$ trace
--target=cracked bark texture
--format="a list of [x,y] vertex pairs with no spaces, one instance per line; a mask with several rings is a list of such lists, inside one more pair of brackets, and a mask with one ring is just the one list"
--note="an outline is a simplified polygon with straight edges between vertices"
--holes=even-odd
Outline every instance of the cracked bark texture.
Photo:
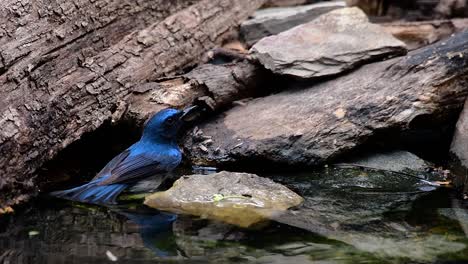
[[267,82],[267,78],[272,77],[261,67],[245,61],[234,63],[229,63],[221,65],[207,64],[200,65],[188,73],[183,75],[170,78],[165,78],[155,82],[151,82],[138,86],[134,89],[133,94],[129,100],[129,105],[124,117],[133,123],[142,125],[147,118],[153,113],[169,107],[178,108],[183,108],[194,103],[201,104],[212,110],[218,110],[222,108],[231,106],[235,101],[266,94],[271,90],[263,86]]
[[185,150],[195,164],[206,165],[225,166],[234,164],[258,165],[262,162],[279,166],[288,165],[300,165],[313,166],[329,162],[369,142],[377,136],[389,140],[388,135],[398,136],[402,132],[415,131],[421,128],[436,127],[455,119],[461,109],[468,94],[468,32],[462,32],[442,42],[411,52],[406,56],[366,65],[345,76],[319,83],[297,85],[283,92],[250,101],[243,106],[237,106],[196,128],[186,136],[184,144]]
[[5,0],[0,5],[0,43],[2,48],[0,54],[0,164],[2,172],[0,179],[0,207],[17,203],[24,200],[37,191],[34,180],[36,170],[46,161],[54,157],[59,151],[80,138],[83,133],[93,131],[107,120],[120,118],[126,105],[125,101],[135,85],[173,74],[177,70],[194,65],[206,51],[235,34],[236,26],[262,4],[263,0],[247,1],[209,0],[195,1],[143,0],[139,1],[117,0],[76,0],[72,1],[58,0]]

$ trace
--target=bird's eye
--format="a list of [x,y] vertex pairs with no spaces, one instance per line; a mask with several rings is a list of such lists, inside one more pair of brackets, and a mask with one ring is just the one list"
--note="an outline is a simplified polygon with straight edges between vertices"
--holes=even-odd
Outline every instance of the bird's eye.
[[171,125],[175,122],[175,119],[173,117],[169,117],[166,121],[166,124]]

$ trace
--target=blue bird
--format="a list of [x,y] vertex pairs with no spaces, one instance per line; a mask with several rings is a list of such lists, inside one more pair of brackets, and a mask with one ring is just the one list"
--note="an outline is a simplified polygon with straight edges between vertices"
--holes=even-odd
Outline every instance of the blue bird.
[[117,196],[127,187],[143,178],[159,174],[163,177],[164,173],[169,172],[176,168],[180,163],[182,159],[182,155],[177,143],[177,135],[184,122],[193,117],[195,106],[184,109],[183,111],[172,109],[166,109],[159,112],[149,119],[145,126],[141,139],[124,151],[115,157],[88,183],[68,190],[58,191],[51,193],[54,196],[71,200],[96,204],[115,204]]

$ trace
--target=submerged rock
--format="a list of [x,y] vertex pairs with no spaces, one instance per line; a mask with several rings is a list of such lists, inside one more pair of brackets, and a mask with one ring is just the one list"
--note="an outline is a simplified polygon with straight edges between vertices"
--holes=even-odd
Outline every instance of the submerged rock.
[[424,173],[428,171],[433,168],[432,164],[407,151],[397,150],[378,153],[365,154],[351,159],[345,160],[345,163],[358,165],[361,166],[379,169],[380,170],[392,171],[397,172],[403,172],[407,171],[417,173]]
[[293,7],[281,7],[261,9],[255,12],[252,17],[241,24],[240,32],[245,42],[250,46],[251,46],[261,39],[268,36],[277,34],[298,25],[309,22],[314,19],[323,14],[338,8],[342,8],[346,6],[345,1],[333,1]]
[[184,176],[175,182],[172,188],[164,192],[159,192],[149,196],[145,200],[145,204],[149,206],[157,209],[179,213],[190,214],[210,218],[245,227],[267,220],[272,213],[280,211],[284,211],[291,207],[299,205],[303,200],[300,196],[280,184],[276,183],[269,179],[260,177],[254,174],[240,173],[236,173],[223,171],[218,173],[207,175],[198,175]]
[[251,53],[267,68],[278,74],[283,74],[301,78],[308,78],[332,75],[352,69],[365,62],[379,58],[400,55],[406,52],[405,44],[388,33],[381,26],[370,23],[366,15],[359,8],[342,8],[323,15],[308,23],[300,25],[277,35],[264,38],[252,46]]
[[[273,215],[272,219],[278,222],[306,230],[350,245],[360,250],[371,253],[382,258],[389,257],[407,258],[417,262],[430,262],[435,260],[438,256],[452,252],[459,252],[466,249],[464,232],[460,228],[457,222],[449,221],[444,222],[445,227],[452,226],[451,237],[447,237],[447,229],[439,230],[429,226],[441,220],[436,208],[440,198],[429,196],[435,193],[426,190],[429,182],[407,174],[361,169],[345,169],[333,167],[329,167],[322,170],[298,175],[279,175],[273,179],[297,191],[304,199],[303,204],[297,208]],[[434,231],[426,232],[431,227]],[[433,212],[427,208],[435,208]]]

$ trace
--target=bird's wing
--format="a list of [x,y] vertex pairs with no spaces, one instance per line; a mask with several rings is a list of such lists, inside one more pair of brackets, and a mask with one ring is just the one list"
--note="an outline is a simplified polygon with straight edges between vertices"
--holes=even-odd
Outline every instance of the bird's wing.
[[124,160],[125,160],[130,153],[130,152],[129,148],[118,155],[114,157],[111,161],[109,161],[106,165],[93,179],[94,180],[100,178],[109,174],[114,167],[115,167]]
[[132,156],[128,156],[113,167],[110,171],[110,176],[104,180],[99,183],[99,185],[105,185],[125,182],[153,175],[156,173],[165,171],[160,162],[157,161],[143,154]]

